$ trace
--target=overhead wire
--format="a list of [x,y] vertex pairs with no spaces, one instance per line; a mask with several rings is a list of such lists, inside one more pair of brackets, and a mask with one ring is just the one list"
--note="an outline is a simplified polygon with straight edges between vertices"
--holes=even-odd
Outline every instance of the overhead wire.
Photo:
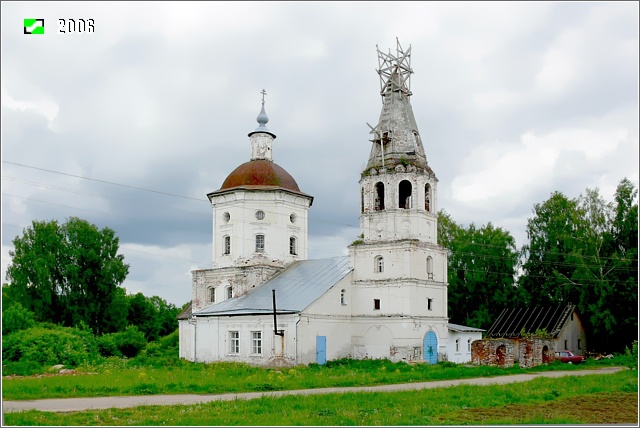
[[[72,174],[17,163],[8,161],[2,161],[3,163],[47,172],[57,174],[128,188],[140,191],[150,192],[166,196],[176,197],[208,203],[206,199],[201,199],[129,185]],[[72,189],[8,177],[3,176],[2,178],[21,183],[68,192],[87,195],[105,199],[115,199],[128,200],[126,199],[100,194],[79,191]],[[107,213],[46,201],[5,193],[1,193],[4,195],[31,201],[43,203],[84,211],[91,212],[96,214],[116,217],[134,220],[141,220],[134,218],[111,213]],[[455,251],[448,249],[451,253],[474,255],[478,257],[491,258],[506,260],[510,260],[512,258],[493,255],[478,254],[471,252]],[[334,224],[354,228],[359,227],[351,224],[334,222],[324,220],[314,219],[308,216],[308,222],[318,222]],[[475,245],[483,247],[492,247],[504,249],[504,246],[472,242],[471,243],[457,240],[453,240],[450,242],[458,242],[467,245]],[[541,262],[559,266],[561,265],[571,267],[599,267],[599,265],[581,265],[569,263],[555,262]],[[606,257],[598,257],[603,260],[605,259],[631,261],[637,261],[637,259],[622,259]],[[595,256],[581,255],[574,254],[573,257],[581,257],[587,259],[593,259]],[[171,207],[174,209],[179,209],[193,214],[200,215],[200,213],[182,209],[177,207]],[[253,243],[253,238],[243,238],[243,240],[249,243]],[[262,210],[266,213],[280,215],[282,214],[266,210]],[[235,220],[245,224],[252,224],[248,221]],[[195,262],[191,260],[179,259],[175,259],[184,261]],[[622,269],[631,269],[627,267],[616,267]],[[315,250],[322,252],[329,254],[329,252],[320,250]],[[15,227],[20,227],[15,225],[9,225]],[[159,256],[166,257],[166,256],[159,254]],[[203,216],[207,214],[202,213]]]

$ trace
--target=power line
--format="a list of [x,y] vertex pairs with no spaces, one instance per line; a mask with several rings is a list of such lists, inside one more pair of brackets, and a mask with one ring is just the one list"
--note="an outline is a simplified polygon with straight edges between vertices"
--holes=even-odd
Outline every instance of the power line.
[[16,166],[38,170],[56,174],[68,176],[112,185],[117,186],[143,191],[149,192],[175,197],[199,201],[206,202],[205,200],[188,196],[181,195],[150,189],[143,188],[109,181],[105,180],[96,179],[83,176],[66,173],[32,166],[17,163],[6,161],[1,161],[4,163]]

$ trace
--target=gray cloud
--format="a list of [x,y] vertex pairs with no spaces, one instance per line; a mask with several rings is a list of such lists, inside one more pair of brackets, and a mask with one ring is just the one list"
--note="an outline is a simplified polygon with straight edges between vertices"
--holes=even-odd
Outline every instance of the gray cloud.
[[[358,233],[358,179],[371,150],[367,125],[376,123],[381,107],[375,47],[394,50],[396,35],[404,47],[413,46],[412,104],[430,164],[439,178],[439,205],[460,222],[482,224],[489,222],[510,230],[520,246],[525,243],[524,227],[534,204],[544,201],[555,189],[575,198],[588,187],[599,187],[609,200],[616,185],[625,175],[638,184],[638,3],[384,3],[108,3],[2,3],[2,160],[185,197],[170,196],[2,163],[3,278],[12,238],[32,221],[78,216],[117,232],[132,270],[125,285],[129,291],[160,295],[176,305],[189,300],[190,270],[211,263],[211,212],[205,194],[218,188],[233,169],[250,158],[248,133],[256,128],[262,89],[267,89],[268,127],[275,133],[274,160],[292,174],[303,191],[316,197],[310,212],[310,256],[324,257],[342,253]],[[95,34],[54,34],[58,17],[95,18]],[[36,13],[47,22],[45,36],[23,36],[21,20]]]

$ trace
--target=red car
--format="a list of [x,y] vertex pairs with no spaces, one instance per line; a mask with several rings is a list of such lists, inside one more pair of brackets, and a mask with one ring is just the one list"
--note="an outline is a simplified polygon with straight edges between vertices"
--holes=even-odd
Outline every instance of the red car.
[[583,362],[587,359],[583,356],[573,354],[570,350],[563,350],[561,351],[556,351],[555,353],[556,359],[560,359],[563,363],[574,364],[578,364]]

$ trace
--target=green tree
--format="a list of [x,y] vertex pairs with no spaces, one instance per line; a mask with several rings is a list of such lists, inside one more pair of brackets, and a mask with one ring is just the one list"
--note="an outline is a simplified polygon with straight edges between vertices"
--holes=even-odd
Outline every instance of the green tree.
[[19,302],[15,302],[5,309],[3,304],[2,319],[2,335],[5,336],[19,330],[24,330],[34,326],[35,324],[35,314],[32,312],[25,309]]
[[449,250],[448,259],[448,312],[451,322],[482,328],[487,328],[492,324],[503,309],[519,304],[520,292],[516,285],[515,277],[519,260],[519,255],[513,238],[508,232],[489,223],[479,229],[473,224],[466,228],[455,223],[447,212],[440,211],[438,221],[438,242]]
[[128,300],[128,307],[127,324],[136,326],[145,336],[147,340],[152,341],[156,340],[159,336],[160,330],[160,326],[158,320],[158,311],[151,301],[140,292],[133,295],[127,296]]
[[637,337],[637,277],[638,215],[636,198],[637,192],[629,180],[623,179],[617,189],[614,203],[607,203],[597,189],[587,189],[585,194],[571,201],[559,192],[553,193],[550,199],[534,206],[534,216],[528,221],[527,230],[529,242],[523,249],[525,260],[521,286],[528,291],[528,303],[532,305],[563,304],[572,303],[576,304],[586,329],[590,348],[607,352],[621,351]]
[[114,231],[108,228],[100,229],[84,220],[72,216],[62,226],[56,221],[35,221],[23,231],[23,235],[13,240],[14,250],[9,253],[13,260],[7,270],[11,298],[19,302],[27,309],[35,313],[38,321],[47,321],[69,326],[75,326],[85,322],[96,334],[121,330],[126,325],[124,317],[118,315],[117,305],[122,305],[121,293],[117,291],[127,275],[129,266],[124,263],[124,255],[118,254],[119,242]]
[[150,300],[158,311],[158,316],[159,334],[161,337],[166,336],[174,332],[178,325],[176,317],[182,311],[174,305],[167,302],[159,296],[151,296]]
[[529,219],[526,230],[529,243],[523,246],[524,261],[521,282],[522,288],[528,292],[528,304],[536,306],[542,306],[556,304],[578,303],[579,299],[579,292],[568,280],[572,275],[574,258],[570,256],[574,249],[576,242],[575,238],[581,228],[580,213],[577,201],[568,199],[561,192],[554,192],[548,200],[543,203],[534,205],[534,216]]

